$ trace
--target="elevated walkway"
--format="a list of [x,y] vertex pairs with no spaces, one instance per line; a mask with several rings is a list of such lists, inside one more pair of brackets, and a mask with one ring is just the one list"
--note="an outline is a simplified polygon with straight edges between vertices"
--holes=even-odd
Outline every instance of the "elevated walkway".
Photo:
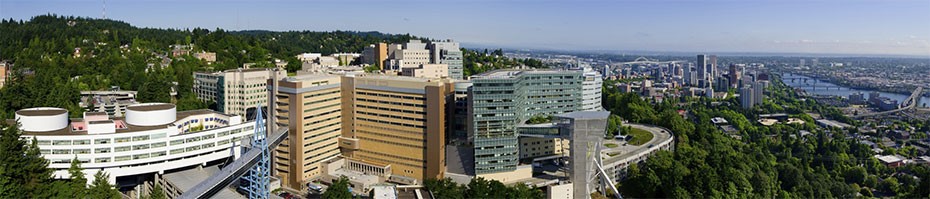
[[[237,159],[223,168],[218,172],[181,195],[181,199],[203,199],[210,198],[221,190],[225,188],[231,183],[238,179],[257,163],[258,158],[260,157],[262,150],[249,150],[238,159]],[[269,136],[270,140],[269,147],[271,148],[275,147],[283,141],[287,136],[288,132],[288,128],[279,126],[277,131],[273,133]]]

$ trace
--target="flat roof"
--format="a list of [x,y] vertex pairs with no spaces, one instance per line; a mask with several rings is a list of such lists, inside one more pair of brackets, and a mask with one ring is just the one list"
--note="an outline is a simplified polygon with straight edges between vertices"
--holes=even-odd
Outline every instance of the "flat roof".
[[46,116],[57,115],[67,113],[67,110],[58,108],[41,108],[43,109],[26,110],[22,110],[16,111],[16,115],[17,114],[25,116]]
[[[54,136],[77,135],[87,135],[87,131],[72,131],[72,127],[69,123],[69,126],[65,128],[53,131],[37,132],[23,131],[23,135],[33,135]],[[172,126],[171,124],[151,126],[137,126],[126,123],[126,128],[117,128],[115,133],[124,133],[164,129]],[[207,109],[201,109],[197,110],[181,111],[176,114],[177,121],[195,115],[216,114],[231,117],[235,115],[231,115],[222,113]],[[83,118],[71,118],[69,122],[84,122]],[[114,121],[118,120],[125,120],[125,117],[114,117],[109,119]],[[15,124],[17,120],[9,119],[5,121],[9,124]]]
[[110,124],[115,123],[111,120],[102,120],[100,121],[90,121],[87,123],[92,124],[108,124],[108,123]]
[[884,155],[886,156],[882,156],[876,157],[881,161],[882,161],[886,163],[892,163],[901,161],[904,160],[896,156],[892,155]]
[[517,69],[501,69],[487,72],[472,76],[472,79],[483,79],[502,78],[506,78],[519,76],[525,74],[549,74],[570,73],[574,73],[583,74],[583,71],[577,70],[566,70],[544,69],[527,69],[523,70]]
[[139,111],[146,111],[165,110],[175,108],[176,106],[172,104],[165,103],[162,103],[158,104],[144,104],[128,106],[127,108],[128,110]]
[[90,116],[105,116],[108,114],[105,112],[86,112],[83,114]]
[[593,119],[608,118],[610,112],[606,111],[577,111],[575,112],[565,113],[557,115],[555,116],[560,117],[566,118],[583,119]]
[[341,77],[337,75],[333,75],[322,73],[312,73],[310,74],[305,74],[294,76],[284,78],[283,80],[287,82],[300,82],[304,81],[321,80]]
[[230,69],[222,71],[224,72],[249,72],[266,71],[271,71],[272,68],[250,68],[246,69],[240,68],[236,68],[238,69]]

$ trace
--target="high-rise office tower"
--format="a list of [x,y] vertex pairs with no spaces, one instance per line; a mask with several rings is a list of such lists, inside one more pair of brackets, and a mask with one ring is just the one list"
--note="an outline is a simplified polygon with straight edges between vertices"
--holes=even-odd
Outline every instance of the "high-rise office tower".
[[683,74],[683,84],[690,86],[693,86],[696,75],[694,73],[690,63],[685,63],[682,68]]
[[731,87],[736,88],[739,84],[740,77],[742,76],[741,71],[742,71],[737,64],[730,64],[729,66],[729,70],[728,75],[730,84]]
[[353,159],[390,165],[393,178],[409,182],[420,182],[431,178],[440,179],[444,177],[445,159],[445,149],[447,101],[452,95],[453,84],[448,81],[441,81],[422,78],[372,75],[368,76],[342,76],[342,136],[339,143],[345,157]]
[[805,59],[800,59],[799,67],[804,67],[805,65]]
[[707,78],[712,80],[719,76],[717,69],[717,55],[709,55],[708,61],[709,67],[708,65],[708,70],[710,77]]
[[703,54],[698,54],[700,55],[697,55],[696,65],[695,66],[697,70],[699,80],[707,80],[708,78],[708,71],[707,66],[708,68],[707,61],[708,61],[707,56]]
[[514,171],[518,163],[518,135],[515,128],[533,116],[544,116],[581,110],[582,98],[582,71],[568,70],[569,71],[549,70],[523,71],[507,70],[498,70],[471,77],[472,85],[469,98],[469,136],[474,145],[475,173],[479,175],[502,172]]

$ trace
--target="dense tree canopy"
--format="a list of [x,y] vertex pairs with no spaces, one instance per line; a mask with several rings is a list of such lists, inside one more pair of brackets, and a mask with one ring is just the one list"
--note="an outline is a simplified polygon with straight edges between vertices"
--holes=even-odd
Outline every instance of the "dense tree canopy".
[[[674,151],[661,151],[640,165],[630,165],[628,177],[618,185],[625,197],[650,198],[850,198],[860,194],[872,196],[874,191],[883,195],[910,198],[930,196],[930,184],[928,167],[923,165],[911,165],[895,168],[887,167],[872,156],[870,148],[847,137],[846,133],[852,133],[856,130],[826,129],[816,127],[805,112],[830,112],[832,108],[813,103],[799,101],[797,96],[792,96],[782,83],[776,80],[768,91],[768,95],[763,106],[747,110],[739,107],[736,99],[718,100],[714,103],[708,99],[688,100],[678,105],[671,104],[679,99],[667,99],[663,102],[651,105],[634,94],[623,94],[612,91],[606,92],[605,106],[625,119],[636,122],[650,123],[669,128],[676,135],[676,145]],[[808,121],[804,124],[779,124],[764,126],[752,122],[758,114],[780,112],[784,111]],[[723,117],[739,131],[731,134],[723,132],[709,121],[714,117]],[[678,114],[675,109],[687,110],[687,119]],[[812,132],[808,135],[801,135],[800,130]],[[844,116],[826,116],[837,120]]]
[[[220,29],[212,30],[198,28],[190,30],[139,28],[120,21],[49,15],[41,15],[26,21],[7,19],[0,21],[0,59],[13,62],[12,79],[0,91],[0,118],[11,118],[14,111],[25,108],[46,106],[67,108],[74,117],[79,117],[83,111],[77,104],[82,90],[104,90],[117,86],[124,90],[139,90],[139,102],[166,102],[189,103],[178,107],[186,109],[207,107],[207,103],[192,100],[193,71],[218,71],[237,68],[246,63],[255,63],[255,67],[273,67],[273,59],[288,61],[287,70],[292,72],[301,68],[294,55],[306,52],[316,52],[326,54],[342,52],[361,52],[365,46],[379,42],[397,43],[419,38],[408,35],[393,35],[374,32],[353,32],[345,31],[323,32],[299,31],[280,32],[262,31],[247,31],[231,32]],[[174,56],[171,52],[176,47],[192,52],[216,52],[216,62],[208,63],[189,54]],[[172,98],[168,94],[173,87],[178,94]]]
[[450,179],[446,178],[442,179],[428,179],[424,181],[424,186],[437,198],[461,199],[462,198],[545,198],[545,193],[541,190],[530,187],[524,184],[516,184],[511,186],[507,186],[500,182],[495,180],[489,180],[479,177],[473,179],[465,186],[457,184]]

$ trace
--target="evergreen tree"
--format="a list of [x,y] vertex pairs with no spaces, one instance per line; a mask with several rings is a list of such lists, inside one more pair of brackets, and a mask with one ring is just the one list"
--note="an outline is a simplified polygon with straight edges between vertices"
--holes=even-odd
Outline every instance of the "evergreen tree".
[[75,157],[71,162],[71,166],[69,167],[68,172],[71,178],[68,184],[67,190],[70,194],[70,198],[85,198],[87,191],[87,181],[82,170],[80,161]]
[[27,144],[25,140],[21,138],[21,132],[17,126],[7,124],[6,122],[0,122],[0,157],[0,198],[29,198],[36,197],[38,192],[41,192],[44,187],[51,179],[51,174],[52,170],[48,168],[48,161],[43,158],[40,153],[34,138],[32,142]]
[[87,192],[87,198],[102,199],[120,199],[121,195],[118,190],[115,189],[113,185],[109,184],[108,180],[110,176],[103,171],[98,171],[94,176],[94,181],[93,183]]
[[341,176],[340,178],[325,190],[322,194],[322,199],[347,199],[352,198],[352,194],[349,190],[349,180],[346,176]]
[[457,184],[448,178],[444,178],[440,180],[434,179],[428,179],[424,181],[424,186],[432,193],[434,197],[438,198],[457,199],[463,199],[464,195],[465,187]]
[[153,190],[148,194],[150,195],[143,197],[146,199],[165,199],[168,197],[167,196],[160,184],[156,183],[155,184]]

